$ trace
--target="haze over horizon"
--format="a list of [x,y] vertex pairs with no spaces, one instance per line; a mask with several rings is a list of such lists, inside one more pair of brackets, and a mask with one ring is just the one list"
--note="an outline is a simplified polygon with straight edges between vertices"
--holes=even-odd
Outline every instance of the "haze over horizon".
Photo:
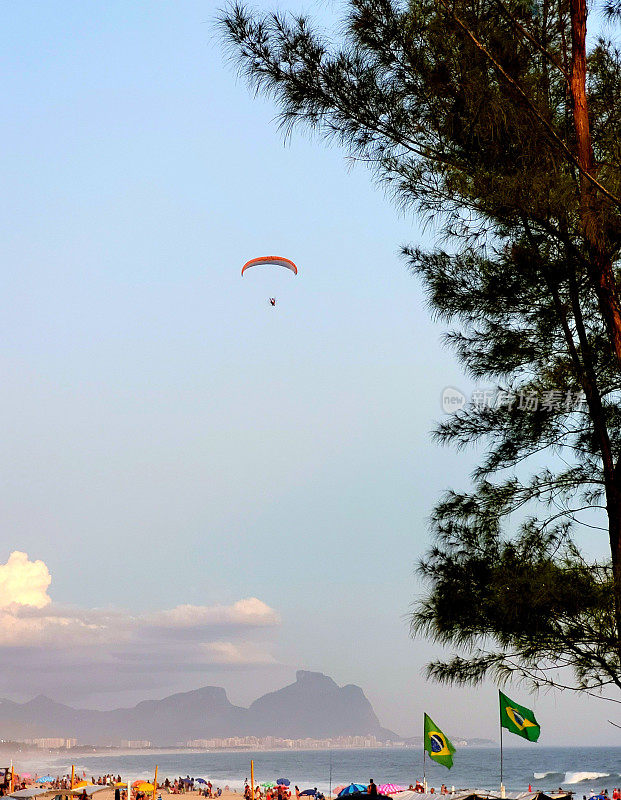
[[[0,501],[4,532],[0,572],[0,696],[22,701],[40,693],[81,707],[112,708],[207,685],[223,686],[240,706],[293,680],[296,669],[309,669],[363,688],[383,725],[404,736],[420,735],[424,710],[450,733],[495,739],[498,727],[497,688],[451,689],[424,680],[423,667],[436,651],[427,641],[409,639],[407,614],[420,589],[414,566],[429,544],[426,517],[444,488],[467,486],[474,457],[440,448],[430,440],[445,386],[471,389],[451,353],[441,346],[443,327],[431,322],[421,290],[397,255],[401,243],[431,243],[434,227],[398,213],[362,166],[349,163],[338,149],[296,134],[284,145],[273,104],[252,97],[226,61],[213,24],[215,4],[196,0],[49,2],[0,6],[4,86],[1,161],[5,184],[0,242],[4,270],[0,313],[3,415]],[[518,685],[506,691],[535,709],[542,728],[541,743],[609,743],[616,707],[591,697],[554,693],[531,696]],[[335,20],[338,2],[255,0],[257,9],[308,10],[327,25]],[[294,259],[300,274],[239,273],[248,258],[275,253]],[[591,531],[582,544],[593,555],[606,553],[606,538]]]

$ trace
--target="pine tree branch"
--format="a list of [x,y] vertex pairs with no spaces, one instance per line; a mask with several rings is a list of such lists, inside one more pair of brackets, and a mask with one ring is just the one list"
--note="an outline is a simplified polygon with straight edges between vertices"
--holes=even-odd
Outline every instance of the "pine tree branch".
[[553,54],[538,41],[515,17],[501,0],[494,0],[505,15],[522,35],[536,47],[550,62],[550,63],[560,71],[564,77],[568,88],[570,83],[570,78],[569,74],[563,67],[561,63],[557,61]]
[[617,206],[621,209],[621,200],[604,187],[590,172],[583,168],[579,160],[572,152],[567,145],[521,87],[507,72],[469,28],[450,7],[446,0],[437,0],[445,10],[470,39],[478,50],[483,53],[496,70],[503,78],[523,99],[532,113],[543,126],[551,138],[565,154],[568,159],[591,184]]

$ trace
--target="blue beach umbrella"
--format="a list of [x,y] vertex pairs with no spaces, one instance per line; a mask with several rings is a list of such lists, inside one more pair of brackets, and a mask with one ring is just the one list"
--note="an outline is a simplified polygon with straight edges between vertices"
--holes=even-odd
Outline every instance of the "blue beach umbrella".
[[48,775],[49,776],[45,776],[37,778],[35,782],[38,783],[45,783],[53,781],[53,777]]
[[195,782],[198,783],[202,784],[207,785],[207,781],[204,779],[199,777],[195,779]]
[[300,791],[300,796],[311,796],[316,797],[317,793],[316,789],[308,789],[301,792]]
[[278,778],[277,780],[277,784],[280,785],[287,786],[291,785],[289,779],[285,778]]
[[344,797],[355,793],[366,792],[367,787],[364,785],[356,783],[352,783],[343,789],[338,795],[338,797]]

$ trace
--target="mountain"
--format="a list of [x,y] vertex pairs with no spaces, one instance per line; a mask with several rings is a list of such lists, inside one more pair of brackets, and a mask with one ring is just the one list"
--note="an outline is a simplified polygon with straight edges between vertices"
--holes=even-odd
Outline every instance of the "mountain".
[[297,671],[296,682],[277,691],[264,695],[252,703],[248,711],[252,732],[259,736],[276,735],[286,738],[298,738],[303,735],[312,738],[323,738],[345,735],[373,734],[379,739],[399,739],[397,735],[382,728],[372,707],[361,688],[351,684],[340,687],[328,676],[315,672]]
[[117,744],[123,739],[147,739],[155,745],[167,745],[196,738],[275,735],[286,738],[321,738],[345,735],[374,735],[379,739],[400,739],[397,735],[382,728],[372,707],[361,688],[352,684],[340,687],[328,676],[315,672],[297,671],[295,683],[260,697],[247,709],[231,704],[223,688],[210,686],[169,696],[159,701],[144,701],[133,707],[104,711],[77,709],[53,701],[42,695],[22,704],[0,699],[0,731],[3,739],[19,739],[46,736],[77,738],[79,742],[98,745]]

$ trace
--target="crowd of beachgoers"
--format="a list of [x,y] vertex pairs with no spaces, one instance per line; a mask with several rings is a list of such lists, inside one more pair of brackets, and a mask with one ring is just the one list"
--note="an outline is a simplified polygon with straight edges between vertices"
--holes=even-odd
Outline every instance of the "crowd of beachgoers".
[[[225,784],[218,786],[206,777],[166,777],[161,781],[157,780],[157,768],[153,779],[139,779],[129,783],[119,774],[110,773],[88,778],[84,770],[55,776],[12,772],[0,769],[0,797],[9,795],[18,800],[98,800],[162,800],[163,795],[192,794],[200,798],[230,800],[290,800],[413,800],[418,795],[423,800],[432,800],[431,795],[455,795],[455,787],[447,787],[444,783],[437,791],[418,780],[406,786],[390,783],[376,784],[372,778],[366,783],[353,783],[332,787],[324,793],[316,787],[301,789],[286,778],[260,783],[246,779],[242,789],[240,782],[235,788]],[[599,796],[592,792],[590,800],[621,800],[621,790],[615,788],[611,795],[604,789]],[[546,793],[547,797],[565,798],[569,793],[559,787],[558,792]],[[530,800],[539,793],[530,786],[522,796]]]
[[[0,796],[5,796],[11,792],[22,791],[35,787],[43,791],[73,792],[81,800],[90,800],[94,794],[93,787],[103,790],[114,790],[114,800],[127,800],[128,792],[127,783],[123,781],[121,775],[107,774],[97,777],[91,775],[90,782],[84,772],[81,778],[70,774],[53,777],[49,775],[41,776],[14,772],[11,779],[10,773],[6,775],[0,789]],[[131,785],[131,800],[144,800],[164,791],[170,794],[198,793],[202,798],[221,798],[223,791],[230,792],[229,786],[217,787],[209,780],[203,778],[185,777],[180,776],[173,779],[166,777],[163,781],[156,784],[147,780],[136,780]]]
[[[120,774],[109,773],[88,779],[86,773],[76,774],[33,776],[27,773],[18,774],[15,770],[11,775],[7,769],[3,777],[0,773],[0,797],[19,791],[23,797],[36,797],[46,792],[69,792],[80,800],[92,800],[94,794],[103,791],[102,800],[128,800],[128,789],[130,794],[129,800],[161,800],[162,792],[169,794],[180,794],[193,793],[206,798],[219,798],[223,795],[238,794],[238,790],[228,786],[215,786],[208,778],[185,776],[165,779],[156,783],[147,779],[133,781],[129,787]],[[247,778],[241,791],[245,800],[326,800],[326,795],[316,788],[301,790],[298,784],[292,787],[288,779],[280,777],[277,781],[251,784]],[[373,800],[391,795],[396,800],[401,792],[425,792],[423,785],[419,780],[407,787],[394,784],[376,784],[371,778],[368,784],[352,783],[346,786],[336,786],[328,797],[343,800]],[[438,793],[443,795],[453,793],[443,783]],[[54,800],[65,800],[66,795],[58,794]],[[434,795],[435,789],[426,790]]]

